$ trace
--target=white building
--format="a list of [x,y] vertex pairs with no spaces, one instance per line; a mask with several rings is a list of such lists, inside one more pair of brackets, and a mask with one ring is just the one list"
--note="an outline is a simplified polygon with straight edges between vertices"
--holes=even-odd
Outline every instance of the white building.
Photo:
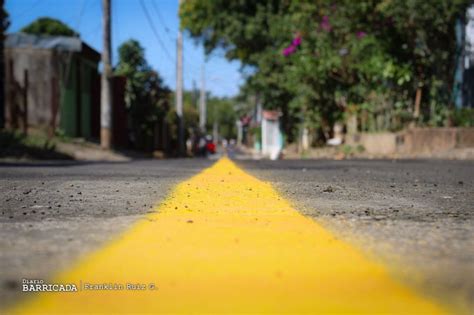
[[261,127],[262,151],[262,156],[270,158],[271,160],[275,160],[279,158],[283,147],[283,137],[280,129],[280,125],[279,118],[282,115],[276,111],[271,111],[263,110],[262,114]]

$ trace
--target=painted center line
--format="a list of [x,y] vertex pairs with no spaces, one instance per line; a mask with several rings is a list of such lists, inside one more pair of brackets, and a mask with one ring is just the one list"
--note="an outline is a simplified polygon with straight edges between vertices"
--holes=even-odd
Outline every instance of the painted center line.
[[115,314],[120,313],[370,313],[444,313],[438,306],[390,277],[384,267],[366,258],[360,251],[341,241],[314,221],[300,214],[268,184],[246,173],[225,157],[206,170],[177,186],[171,195],[150,214],[108,245],[83,259],[75,266],[61,274],[51,282],[98,285],[105,284],[155,284],[155,290],[81,290],[77,292],[64,292],[41,293],[19,305],[14,311],[20,313],[42,313],[46,314],[85,313]]

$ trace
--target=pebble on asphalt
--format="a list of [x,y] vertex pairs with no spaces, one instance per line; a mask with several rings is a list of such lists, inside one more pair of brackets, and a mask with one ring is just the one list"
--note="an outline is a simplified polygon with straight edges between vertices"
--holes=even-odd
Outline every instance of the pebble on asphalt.
[[334,188],[330,186],[329,186],[322,191],[324,192],[330,192],[330,193],[334,192]]

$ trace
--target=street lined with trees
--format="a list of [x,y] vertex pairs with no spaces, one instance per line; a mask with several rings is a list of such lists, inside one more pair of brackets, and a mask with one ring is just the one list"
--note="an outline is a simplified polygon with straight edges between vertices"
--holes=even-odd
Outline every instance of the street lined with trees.
[[346,127],[362,131],[399,130],[411,124],[434,127],[459,125],[468,126],[473,124],[473,112],[459,105],[460,83],[454,78],[463,48],[456,41],[456,25],[464,21],[466,10],[471,2],[466,0],[444,0],[428,1],[418,0],[398,1],[382,0],[352,1],[291,1],[279,0],[257,1],[198,1],[188,0],[181,7],[180,14],[183,27],[195,38],[203,42],[208,54],[217,49],[225,49],[227,59],[240,61],[247,76],[241,91],[243,98],[257,95],[264,108],[277,109],[283,113],[283,126],[289,142],[295,141],[303,129],[309,129],[316,139],[325,140],[331,137],[334,123],[353,124]]
[[[180,0],[168,1],[146,0],[55,1],[55,10],[35,10],[38,0],[8,2],[14,25],[5,35],[10,19],[0,0],[0,80],[6,81],[0,95],[0,139],[0,313],[29,314],[243,313],[346,314],[471,314],[474,307],[474,223],[474,163],[474,48],[466,46],[470,36],[474,47],[474,4],[469,0]],[[87,30],[98,30],[96,43],[86,38]],[[94,21],[89,27],[80,28],[81,20]],[[186,39],[196,40],[196,47],[187,46]],[[67,285],[75,289],[73,293],[60,290]],[[235,72],[240,65],[243,79]]]

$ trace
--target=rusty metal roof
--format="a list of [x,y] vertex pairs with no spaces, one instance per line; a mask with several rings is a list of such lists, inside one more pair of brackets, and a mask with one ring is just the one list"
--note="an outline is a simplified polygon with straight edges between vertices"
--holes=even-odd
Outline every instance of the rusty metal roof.
[[71,52],[84,52],[93,58],[91,59],[100,59],[100,53],[95,50],[77,37],[59,36],[37,35],[22,33],[14,33],[6,35],[5,47],[10,48],[29,48],[46,49]]

